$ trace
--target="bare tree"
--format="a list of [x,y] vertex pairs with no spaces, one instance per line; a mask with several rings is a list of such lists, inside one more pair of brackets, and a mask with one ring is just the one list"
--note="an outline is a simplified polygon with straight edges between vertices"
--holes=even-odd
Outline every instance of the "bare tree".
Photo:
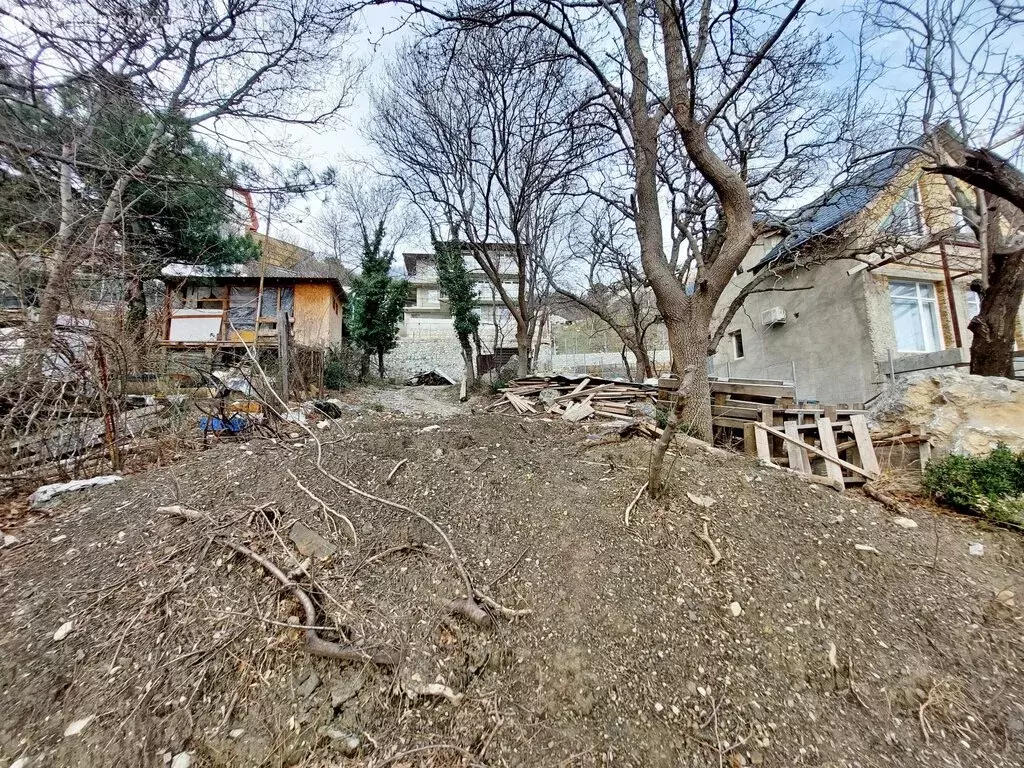
[[364,238],[372,234],[378,226],[383,226],[386,234],[381,249],[392,252],[413,231],[414,219],[403,200],[403,189],[394,179],[368,174],[359,170],[353,170],[338,179],[326,203],[314,220],[313,228],[318,247],[349,269],[358,263],[364,244]]
[[627,375],[631,373],[626,351],[632,353],[636,364],[631,376],[637,380],[657,375],[649,351],[652,336],[661,319],[635,249],[635,234],[629,221],[610,207],[594,206],[575,221],[582,231],[572,244],[571,254],[548,267],[553,290],[594,315],[606,324],[620,338]]
[[[902,67],[892,68],[890,62],[874,62],[877,67],[889,66],[893,81],[912,85],[893,88],[893,82],[884,83],[894,95],[888,102],[881,96],[885,118],[904,137],[924,134],[931,137],[926,150],[934,164],[925,170],[945,176],[953,204],[978,242],[980,276],[972,287],[980,294],[980,312],[969,322],[972,336],[970,369],[973,374],[1012,377],[1016,322],[1024,294],[1024,176],[1012,165],[1022,148],[1024,132],[1024,77],[1018,53],[1023,18],[1015,7],[988,0],[939,0],[935,2],[903,2],[884,0],[863,7],[879,34],[878,48],[891,52],[894,39],[904,41]],[[939,141],[944,126],[949,126],[962,144]]]
[[541,268],[573,201],[566,196],[580,184],[579,176],[597,145],[596,130],[585,108],[587,95],[581,84],[579,70],[553,35],[539,28],[449,30],[432,26],[412,45],[405,47],[389,69],[386,85],[376,99],[368,133],[392,164],[392,171],[437,231],[457,229],[514,324],[520,376],[528,373],[546,287],[546,276]]
[[[479,6],[448,11],[413,0],[408,6],[465,24],[532,23],[553,31],[600,86],[608,119],[622,139],[629,158],[629,198],[639,242],[641,262],[667,329],[676,370],[693,369],[691,391],[681,400],[682,422],[698,435],[711,437],[711,413],[706,361],[712,313],[724,289],[756,237],[754,195],[751,188],[752,173],[734,139],[750,127],[734,119],[762,91],[751,86],[767,72],[786,74],[794,58],[814,58],[821,43],[809,29],[801,29],[798,20],[806,2],[798,0],[787,6],[775,2],[725,3],[658,0],[650,4],[624,0],[594,4],[547,0],[523,3],[494,0]],[[679,251],[692,261],[695,278],[688,287],[671,255],[664,229],[668,217],[659,177],[666,148],[665,133],[670,133],[696,175],[706,183],[712,204],[707,208],[708,233],[698,252]],[[790,112],[799,112],[805,92],[796,87],[787,101]],[[798,134],[787,139],[795,147],[807,138]],[[662,480],[652,477],[651,490],[656,492]],[[806,87],[814,84],[805,74],[801,78]],[[687,244],[695,233],[688,229]]]

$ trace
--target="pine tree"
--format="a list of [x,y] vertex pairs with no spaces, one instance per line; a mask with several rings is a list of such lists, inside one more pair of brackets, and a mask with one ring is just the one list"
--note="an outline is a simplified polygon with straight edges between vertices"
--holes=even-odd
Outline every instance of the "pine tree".
[[376,356],[380,378],[384,378],[384,355],[397,346],[399,325],[403,315],[407,289],[407,281],[392,278],[389,273],[393,262],[393,251],[381,250],[385,231],[382,221],[371,236],[363,231],[363,250],[360,261],[360,274],[354,278],[350,309],[350,341],[364,353],[361,378],[365,376],[370,356]]
[[472,387],[476,382],[471,341],[479,347],[478,333],[480,318],[477,312],[476,292],[470,279],[463,257],[463,244],[458,239],[458,232],[457,228],[452,231],[452,239],[440,242],[431,231],[431,236],[436,259],[436,266],[440,290],[447,297],[454,326],[464,361],[467,386]]

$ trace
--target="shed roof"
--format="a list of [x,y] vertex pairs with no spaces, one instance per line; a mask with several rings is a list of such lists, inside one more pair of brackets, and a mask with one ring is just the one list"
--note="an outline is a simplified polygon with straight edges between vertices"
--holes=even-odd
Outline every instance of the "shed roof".
[[[249,282],[260,279],[261,273],[261,265],[259,261],[244,262],[213,267],[204,265],[175,263],[166,266],[160,271],[164,280],[177,282],[192,279],[212,280],[216,282]],[[329,265],[321,261],[311,258],[305,259],[291,267],[267,264],[262,267],[263,278],[279,282],[330,282],[344,295],[343,285],[339,277]]]

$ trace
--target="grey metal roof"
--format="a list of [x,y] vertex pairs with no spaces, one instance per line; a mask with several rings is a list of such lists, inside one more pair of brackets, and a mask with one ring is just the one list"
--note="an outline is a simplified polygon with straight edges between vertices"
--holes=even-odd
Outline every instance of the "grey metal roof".
[[779,222],[789,233],[783,240],[764,256],[753,269],[757,270],[771,263],[791,256],[801,247],[817,236],[826,234],[848,221],[870,204],[875,197],[893,181],[900,172],[921,150],[916,147],[923,141],[923,137],[912,144],[887,153],[831,189],[815,200]]

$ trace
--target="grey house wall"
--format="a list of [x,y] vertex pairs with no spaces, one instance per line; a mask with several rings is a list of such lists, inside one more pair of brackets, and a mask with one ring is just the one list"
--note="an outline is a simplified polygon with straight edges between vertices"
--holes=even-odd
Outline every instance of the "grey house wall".
[[[743,338],[744,358],[734,360],[732,339],[726,335],[713,358],[715,375],[722,376],[794,380],[798,398],[829,403],[863,402],[878,390],[865,291],[865,273],[849,276],[846,271],[855,262],[835,261],[808,268],[788,270],[762,286],[786,289],[752,294],[730,324],[729,331],[740,330]],[[786,323],[771,326],[761,324],[761,311],[776,306],[786,310]],[[740,287],[752,276],[745,272],[734,279]]]

